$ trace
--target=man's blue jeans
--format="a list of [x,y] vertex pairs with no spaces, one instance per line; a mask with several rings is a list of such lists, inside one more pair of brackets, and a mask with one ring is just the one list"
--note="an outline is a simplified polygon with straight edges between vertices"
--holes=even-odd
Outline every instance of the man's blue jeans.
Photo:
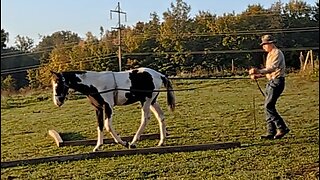
[[283,91],[285,86],[285,78],[281,77],[269,81],[266,86],[266,91],[265,96],[266,94],[265,101],[265,105],[264,103],[266,116],[267,128],[268,134],[273,135],[277,134],[276,133],[276,129],[280,129],[283,130],[287,129],[287,127],[284,121],[277,111],[276,108],[276,103],[278,99]]

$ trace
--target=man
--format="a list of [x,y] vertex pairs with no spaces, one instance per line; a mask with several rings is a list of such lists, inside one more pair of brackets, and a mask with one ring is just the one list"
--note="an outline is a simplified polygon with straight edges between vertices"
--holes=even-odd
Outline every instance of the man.
[[276,40],[270,35],[265,35],[260,39],[262,40],[261,45],[264,51],[268,52],[265,68],[261,69],[251,68],[249,72],[251,79],[255,79],[260,78],[265,76],[269,80],[266,86],[265,95],[265,104],[264,102],[266,118],[267,126],[267,134],[260,137],[263,139],[280,139],[290,131],[283,119],[278,113],[276,109],[276,103],[278,99],[283,91],[285,86],[285,59],[283,54],[281,50],[277,48],[275,44]]

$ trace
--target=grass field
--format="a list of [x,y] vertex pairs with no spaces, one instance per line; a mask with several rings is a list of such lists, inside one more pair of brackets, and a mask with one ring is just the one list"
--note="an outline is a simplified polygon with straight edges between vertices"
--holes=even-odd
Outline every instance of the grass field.
[[[239,148],[224,150],[215,150],[161,154],[139,155],[94,159],[59,163],[55,162],[8,168],[1,168],[1,179],[168,179],[172,180],[189,179],[303,179],[319,179],[319,81],[309,81],[289,73],[285,90],[277,104],[278,110],[287,122],[291,132],[281,140],[268,140],[262,141],[258,138],[266,132],[263,109],[263,98],[254,82],[249,80],[177,80],[173,81],[175,89],[199,87],[193,91],[176,91],[176,98],[177,104],[176,111],[172,113],[167,110],[165,93],[161,94],[159,98],[160,104],[165,111],[167,128],[173,138],[166,141],[167,146],[231,142],[238,141],[245,146]],[[77,98],[73,96],[60,108],[55,107],[52,101],[50,92],[42,94],[36,93],[6,97],[1,97],[1,162],[5,161],[91,152],[94,146],[77,146],[57,147],[52,139],[48,134],[48,130],[53,129],[68,136],[63,137],[71,140],[78,139],[95,139],[97,135],[95,113],[85,98]],[[134,104],[115,108],[113,123],[115,130],[122,136],[134,135],[140,123],[140,104]],[[158,125],[156,120],[153,116],[144,133],[158,133]],[[159,140],[144,140],[138,142],[138,148],[153,147],[157,144]],[[120,145],[102,145],[104,151],[125,149]],[[260,86],[264,86],[266,80],[259,80]],[[253,118],[255,108],[256,124]],[[109,134],[105,133],[106,137],[111,138]],[[255,98],[255,106],[252,105]]]

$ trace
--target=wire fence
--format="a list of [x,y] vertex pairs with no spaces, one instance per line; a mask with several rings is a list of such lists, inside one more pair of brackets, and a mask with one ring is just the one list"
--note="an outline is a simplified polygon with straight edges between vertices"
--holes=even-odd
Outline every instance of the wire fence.
[[[287,33],[291,33],[310,32],[315,32],[319,31],[319,27],[304,27],[302,28],[292,28],[280,29],[258,30],[244,31],[240,31],[221,33],[193,33],[195,32],[179,34],[182,36],[197,37],[209,37],[220,36],[225,35],[223,36],[234,35],[254,35],[270,33],[269,34]],[[52,51],[56,46],[46,46],[48,47],[43,47],[38,49],[37,48],[35,52],[21,52],[19,51],[4,53],[1,54],[1,60],[5,59],[19,56],[34,55],[38,54]],[[68,43],[62,45],[64,46],[60,49],[65,49],[72,48],[80,43],[76,42],[71,42],[73,43]],[[113,42],[113,40],[102,40],[104,41],[100,41],[89,44],[92,45],[97,45],[102,43],[103,42]],[[135,34],[134,37],[137,38],[146,38],[144,34],[140,33],[141,34]],[[154,34],[151,36],[146,37],[148,38],[155,38],[160,36],[160,34]]]
[[[199,55],[216,54],[220,54],[241,53],[248,53],[263,52],[263,50],[259,49],[256,49],[252,50],[228,50],[208,51],[195,51],[189,52],[191,51],[181,52],[165,52],[157,53],[153,52],[137,53],[123,53],[123,56],[147,56],[167,54],[172,54],[170,55],[178,54],[182,54],[187,55],[185,54],[194,55]],[[15,68],[13,68],[1,70],[1,75],[4,75],[17,73],[24,72],[31,69],[37,69],[41,67],[39,66],[45,66],[49,64],[40,64],[38,65],[34,65]],[[87,57],[81,61],[76,63],[84,63],[97,61],[110,59],[115,58],[117,58],[117,56],[113,55],[109,56],[100,56],[102,57],[98,58],[95,56]],[[319,47],[299,47],[297,48],[282,48],[281,50],[285,52],[286,51],[296,51],[315,50],[319,50]],[[67,62],[66,65],[71,63],[73,62]]]

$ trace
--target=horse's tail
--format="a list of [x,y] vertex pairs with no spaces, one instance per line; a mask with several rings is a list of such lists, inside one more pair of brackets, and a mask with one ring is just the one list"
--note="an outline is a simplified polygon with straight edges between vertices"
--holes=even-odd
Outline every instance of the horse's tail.
[[161,77],[164,85],[166,87],[167,91],[167,104],[170,110],[173,111],[175,110],[175,95],[173,89],[172,84],[168,78],[166,77]]

